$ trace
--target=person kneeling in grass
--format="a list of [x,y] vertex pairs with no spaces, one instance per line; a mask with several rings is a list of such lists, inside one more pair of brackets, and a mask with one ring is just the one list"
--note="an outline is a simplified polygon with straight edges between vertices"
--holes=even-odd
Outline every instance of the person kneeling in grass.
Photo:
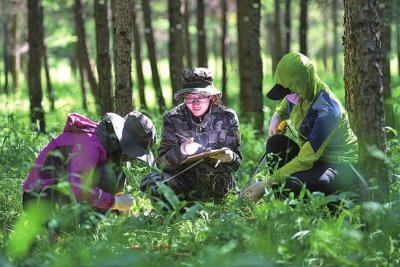
[[[275,75],[276,84],[267,94],[268,99],[281,101],[270,121],[269,133],[270,137],[267,142],[267,152],[273,155],[267,164],[272,170],[270,177],[260,182],[255,183],[243,190],[242,194],[250,200],[257,201],[264,195],[265,190],[276,185],[282,185],[284,194],[292,192],[297,196],[304,187],[311,192],[317,191],[330,194],[340,191],[348,191],[354,189],[358,186],[358,179],[351,165],[356,164],[358,159],[358,144],[357,139],[350,127],[347,113],[338,99],[324,82],[320,80],[310,59],[301,53],[294,52],[284,55],[278,64]],[[291,129],[298,138],[298,143],[284,135],[277,134],[278,126],[282,120],[291,120]]]
[[42,201],[49,203],[52,208],[60,210],[63,205],[74,203],[86,203],[97,211],[104,212],[108,210],[127,211],[135,204],[132,196],[120,193],[123,189],[125,182],[125,177],[121,168],[123,162],[138,159],[148,162],[149,165],[154,166],[154,160],[151,150],[156,141],[156,132],[153,122],[145,115],[134,110],[124,117],[114,113],[106,113],[99,123],[93,121],[77,113],[69,114],[64,129],[61,134],[51,140],[39,154],[23,185],[23,209],[28,209],[31,203]]
[[[183,98],[183,102],[175,107],[164,115],[162,134],[158,155],[157,163],[162,172],[153,172],[143,178],[141,182],[141,191],[150,193],[152,200],[162,200],[166,209],[170,208],[160,189],[163,185],[168,186],[180,199],[188,202],[213,200],[220,201],[232,190],[236,188],[236,181],[233,174],[239,167],[242,161],[239,121],[235,111],[220,103],[221,92],[213,86],[213,75],[209,69],[199,67],[185,69],[182,74],[182,88],[176,92],[174,96],[176,100]],[[217,149],[222,152],[194,161],[188,162],[191,156],[203,154]]]

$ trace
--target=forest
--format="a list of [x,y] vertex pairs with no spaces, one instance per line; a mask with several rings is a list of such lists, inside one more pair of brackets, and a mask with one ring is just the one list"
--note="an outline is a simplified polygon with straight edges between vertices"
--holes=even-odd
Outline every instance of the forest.
[[[400,127],[400,2],[395,0],[84,0],[2,0],[1,5],[0,94],[0,266],[271,266],[400,266],[400,146],[398,134]],[[48,221],[48,225],[74,220],[74,229],[53,243],[41,226],[38,213],[24,211],[22,203],[22,186],[40,151],[63,130],[68,114],[76,112],[98,122],[107,111],[123,115],[136,110],[148,115],[155,124],[158,138],[152,152],[156,155],[159,147],[164,114],[182,101],[172,98],[182,85],[182,71],[189,67],[207,67],[214,74],[214,86],[222,92],[221,102],[236,111],[239,120],[243,161],[235,174],[237,189],[229,193],[221,203],[211,201],[197,202],[185,211],[180,210],[187,204],[166,188],[165,195],[172,208],[165,210],[153,205],[148,196],[139,190],[141,179],[153,169],[140,161],[128,161],[123,168],[128,180],[123,193],[133,196],[135,204],[129,212],[99,214],[84,203],[75,202]],[[343,192],[328,195],[303,189],[298,197],[277,198],[270,190],[256,203],[237,198],[250,178],[261,180],[268,176],[267,170],[259,166],[268,140],[268,125],[278,103],[267,98],[266,94],[275,84],[274,75],[279,60],[288,52],[301,52],[314,62],[319,76],[340,99],[348,113],[350,126],[358,139],[358,178],[363,186],[359,193]]]

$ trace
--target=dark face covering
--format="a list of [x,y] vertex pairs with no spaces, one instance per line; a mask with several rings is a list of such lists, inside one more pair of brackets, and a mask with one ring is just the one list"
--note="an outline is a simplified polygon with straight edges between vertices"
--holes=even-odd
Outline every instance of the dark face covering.
[[122,150],[121,149],[120,144],[112,126],[111,122],[106,120],[102,120],[99,125],[97,131],[98,136],[100,141],[104,147],[107,152],[107,157],[116,163],[119,163],[121,159]]

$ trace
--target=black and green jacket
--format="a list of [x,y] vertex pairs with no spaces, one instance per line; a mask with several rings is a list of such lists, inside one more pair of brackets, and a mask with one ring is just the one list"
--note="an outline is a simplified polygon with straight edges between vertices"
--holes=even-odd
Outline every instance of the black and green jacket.
[[291,128],[297,136],[300,147],[300,151],[297,157],[276,171],[273,175],[275,181],[281,181],[295,172],[299,172],[308,170],[312,168],[314,163],[318,161],[329,163],[351,163],[357,161],[358,153],[358,144],[357,139],[349,125],[348,114],[339,100],[325,83],[321,81],[316,72],[313,65],[307,57],[299,53],[291,53],[282,58],[277,67],[275,78],[276,83],[296,93],[301,98],[301,102],[295,105],[284,98],[276,110],[282,119],[291,119]]

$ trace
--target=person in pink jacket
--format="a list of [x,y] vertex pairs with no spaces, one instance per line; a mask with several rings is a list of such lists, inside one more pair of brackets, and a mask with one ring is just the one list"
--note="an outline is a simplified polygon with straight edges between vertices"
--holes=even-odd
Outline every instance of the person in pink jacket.
[[[145,115],[134,110],[124,117],[114,113],[106,113],[99,123],[93,121],[77,113],[72,113],[68,115],[66,124],[61,134],[51,140],[38,156],[23,185],[23,199],[24,209],[32,201],[39,199],[48,200],[53,204],[57,203],[61,204],[70,203],[75,200],[79,202],[87,202],[89,206],[101,210],[110,210],[127,211],[135,204],[132,195],[118,194],[123,188],[125,181],[124,175],[117,175],[123,161],[138,159],[148,162],[149,165],[154,166],[154,159],[151,150],[156,141],[156,132],[153,122]],[[67,185],[68,191],[60,190],[61,186]]]

